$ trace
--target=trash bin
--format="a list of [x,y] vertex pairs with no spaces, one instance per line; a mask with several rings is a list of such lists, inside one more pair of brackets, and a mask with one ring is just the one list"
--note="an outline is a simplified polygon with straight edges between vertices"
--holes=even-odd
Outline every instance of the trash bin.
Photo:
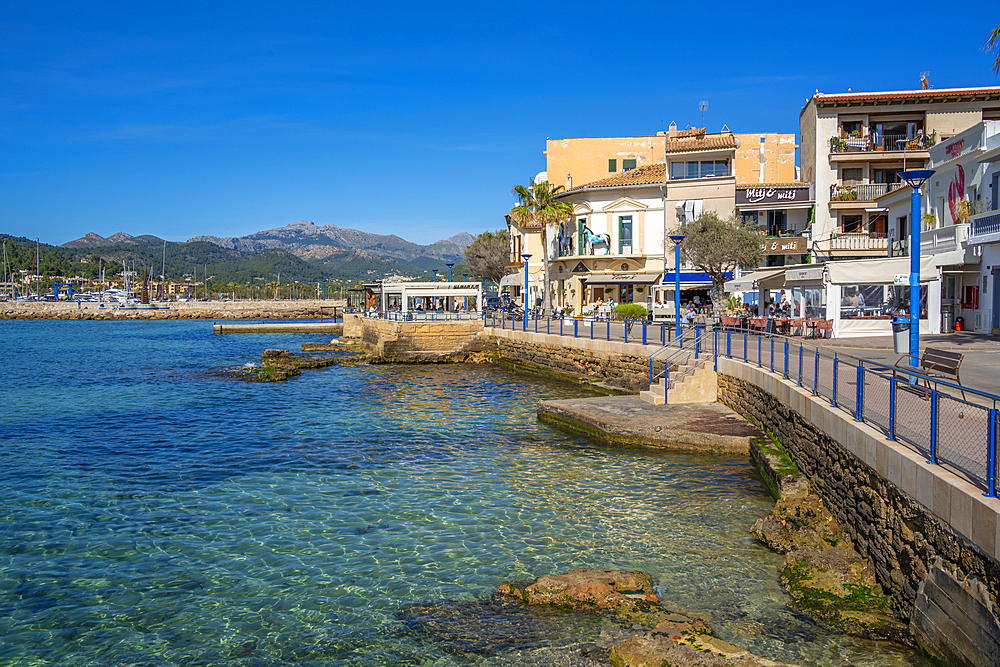
[[910,324],[910,319],[898,316],[893,318],[892,323],[894,350],[895,354],[905,354],[909,352]]
[[964,331],[964,317],[960,316],[955,319],[955,331]]

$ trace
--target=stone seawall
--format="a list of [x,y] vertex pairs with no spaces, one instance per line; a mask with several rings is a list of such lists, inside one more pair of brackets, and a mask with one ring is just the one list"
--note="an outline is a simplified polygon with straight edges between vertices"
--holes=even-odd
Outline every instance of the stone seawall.
[[462,361],[475,354],[495,351],[496,347],[491,338],[485,334],[482,321],[402,322],[362,318],[358,327],[354,322],[346,323],[344,335],[355,334],[376,355],[387,361]]
[[858,552],[869,561],[881,586],[891,595],[900,614],[911,619],[911,630],[925,648],[952,665],[1000,665],[1000,565],[996,558],[1000,529],[997,519],[1000,503],[946,470],[927,463],[922,456],[884,438],[882,434],[804,392],[762,371],[720,358],[719,363],[719,401],[778,439],[848,534]]
[[[504,331],[502,336],[493,329],[499,349],[500,361],[513,367],[569,379],[601,384],[628,392],[635,393],[649,386],[650,354],[658,348],[650,346],[564,337],[542,334]],[[663,374],[664,366],[662,361],[654,360],[654,374]]]

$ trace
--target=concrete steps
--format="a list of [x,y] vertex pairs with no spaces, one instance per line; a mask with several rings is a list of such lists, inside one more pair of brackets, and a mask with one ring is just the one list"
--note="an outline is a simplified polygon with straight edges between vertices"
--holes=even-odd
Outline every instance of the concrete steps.
[[[669,390],[669,404],[713,402],[717,400],[717,380],[715,371],[710,367],[708,358],[703,358],[696,361],[693,356],[669,370],[666,378],[662,378],[656,383],[650,386],[649,390],[641,391],[639,395],[641,400],[652,405],[667,405],[667,383],[675,381],[679,376],[689,373],[679,381]],[[697,370],[690,372],[694,366],[698,366]]]

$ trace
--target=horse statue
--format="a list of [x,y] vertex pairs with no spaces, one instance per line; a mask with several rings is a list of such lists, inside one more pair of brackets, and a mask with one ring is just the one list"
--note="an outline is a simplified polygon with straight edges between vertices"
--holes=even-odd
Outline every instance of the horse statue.
[[557,237],[557,255],[561,257],[572,255],[572,235],[565,233],[563,226],[560,226]]
[[586,234],[586,245],[589,245],[591,255],[596,254],[595,249],[595,245],[604,244],[604,255],[610,254],[610,234],[595,234],[588,226],[584,225],[583,230]]

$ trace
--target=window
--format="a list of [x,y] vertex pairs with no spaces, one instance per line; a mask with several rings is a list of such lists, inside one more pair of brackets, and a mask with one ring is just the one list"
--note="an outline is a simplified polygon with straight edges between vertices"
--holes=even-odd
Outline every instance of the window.
[[719,177],[725,177],[729,175],[729,167],[727,159],[710,161],[672,162],[670,166],[670,176],[671,180],[685,179]]
[[767,236],[774,237],[780,237],[785,230],[786,226],[786,214],[784,210],[773,210],[767,212]]
[[842,136],[860,136],[861,134],[862,121],[844,121],[842,124]]
[[842,222],[842,227],[841,231],[844,233],[860,233],[862,230],[862,215],[844,215],[841,220]]
[[577,219],[578,244],[577,244],[580,254],[583,254],[583,250],[586,246],[586,243],[588,239],[585,229],[587,222],[587,217],[582,217]]
[[631,254],[632,250],[632,215],[627,216],[619,216],[619,254]]
[[882,183],[895,183],[898,179],[899,168],[895,168],[891,169],[872,169],[872,182],[881,184]]
[[637,159],[622,159],[622,171],[627,171],[635,169],[637,166]]
[[615,159],[609,159],[609,164],[608,171],[611,172],[616,172],[617,170],[617,160]]
[[863,168],[843,168],[841,172],[843,185],[857,185],[862,183],[863,175]]
[[756,228],[758,224],[758,211],[745,211],[741,213],[742,222],[745,227]]

